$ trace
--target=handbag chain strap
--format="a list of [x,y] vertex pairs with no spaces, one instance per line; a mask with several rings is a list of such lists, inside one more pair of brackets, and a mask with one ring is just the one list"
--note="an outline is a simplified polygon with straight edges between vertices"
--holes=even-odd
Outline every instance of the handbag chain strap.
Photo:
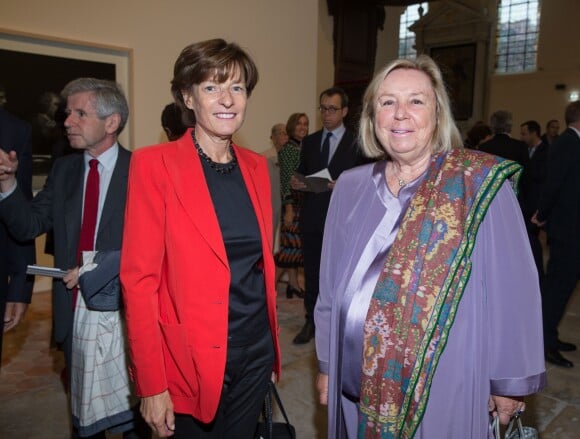
[[[504,439],[508,439],[514,427],[514,424],[516,421],[520,439],[524,439],[526,437],[525,434],[520,416],[515,416],[511,418],[505,433]],[[501,439],[500,427],[499,416],[494,418],[492,425],[494,429],[494,433],[495,439]]]
[[271,382],[270,382],[266,396],[264,400],[264,414],[265,422],[268,433],[268,438],[271,439],[273,438],[273,414],[271,394],[270,387]]
[[290,424],[290,422],[283,405],[276,388],[275,384],[270,381],[269,385],[270,389],[270,393],[273,394],[277,404],[285,420],[286,424]]
[[274,383],[269,380],[268,387],[268,391],[265,398],[264,403],[264,411],[265,423],[268,431],[269,439],[273,439],[273,415],[272,394],[284,418],[286,427],[291,433],[290,422],[285,410]]

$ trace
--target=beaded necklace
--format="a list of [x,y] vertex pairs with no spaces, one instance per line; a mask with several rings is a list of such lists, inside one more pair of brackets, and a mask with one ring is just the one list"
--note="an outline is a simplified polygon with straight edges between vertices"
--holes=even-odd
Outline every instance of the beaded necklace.
[[230,140],[228,146],[232,159],[229,163],[218,163],[213,161],[202,149],[197,141],[195,134],[195,130],[192,130],[191,133],[194,144],[200,157],[204,159],[209,165],[213,169],[218,173],[226,175],[231,173],[237,166],[238,162]]

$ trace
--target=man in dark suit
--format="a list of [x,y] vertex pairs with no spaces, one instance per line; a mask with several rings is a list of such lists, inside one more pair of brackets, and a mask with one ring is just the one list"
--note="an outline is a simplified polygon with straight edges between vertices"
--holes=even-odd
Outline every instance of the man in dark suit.
[[568,127],[554,142],[550,147],[547,178],[539,202],[538,210],[531,220],[538,226],[546,225],[550,253],[542,293],[545,357],[547,361],[562,367],[573,367],[573,363],[562,355],[560,351],[573,351],[577,349],[574,344],[561,341],[558,336],[558,326],[564,314],[566,306],[580,276],[580,101],[575,101],[566,106],[565,119]]
[[[321,93],[319,101],[323,129],[303,138],[299,165],[297,172],[306,176],[327,168],[334,182],[344,170],[350,169],[360,163],[359,154],[355,134],[344,127],[343,120],[348,111],[348,97],[342,89],[335,87],[326,90]],[[292,341],[296,344],[305,344],[314,337],[314,310],[319,290],[319,276],[324,226],[334,183],[330,183],[326,192],[305,192],[300,219],[300,227],[302,238],[302,248],[304,261],[306,322],[300,332]],[[304,190],[306,186],[293,177],[291,183],[293,189]]]
[[520,138],[528,146],[529,159],[523,173],[520,195],[520,202],[530,242],[530,244],[539,275],[540,285],[543,281],[544,274],[543,261],[543,252],[541,244],[538,237],[541,229],[531,222],[531,218],[538,208],[538,202],[547,174],[547,166],[549,145],[542,140],[541,135],[541,128],[537,121],[531,120],[523,123],[520,127]]
[[[16,326],[22,319],[30,302],[33,288],[33,277],[26,275],[26,266],[34,263],[35,257],[34,241],[19,242],[12,237],[4,225],[0,223],[0,316],[3,316],[3,329],[0,333],[0,359],[2,350],[2,333]],[[31,127],[25,122],[17,118],[0,107],[0,149],[7,152],[14,149],[20,163],[16,177],[24,197],[30,200],[32,196],[32,168]]]
[[[54,232],[55,267],[68,270],[63,279],[55,279],[53,286],[54,339],[63,347],[71,384],[71,402],[73,418],[73,437],[104,438],[106,428],[124,432],[125,437],[136,437],[133,428],[134,416],[129,404],[132,399],[126,362],[124,333],[120,311],[101,312],[88,310],[81,294],[77,294],[81,250],[111,251],[121,249],[130,152],[117,144],[117,137],[124,127],[128,117],[128,105],[122,91],[116,83],[92,78],[81,78],[68,83],[62,93],[67,102],[65,126],[71,147],[82,152],[62,157],[55,162],[44,187],[30,203],[13,177],[19,164],[15,153],[0,152],[0,221],[4,222],[13,235],[20,239],[30,239],[50,230]],[[85,233],[90,222],[93,229],[89,234]]]
[[500,110],[493,113],[490,119],[490,124],[494,135],[491,139],[481,144],[478,149],[485,152],[496,155],[500,157],[515,161],[525,166],[528,160],[528,150],[526,145],[522,142],[509,136],[512,129],[512,116],[509,111]]

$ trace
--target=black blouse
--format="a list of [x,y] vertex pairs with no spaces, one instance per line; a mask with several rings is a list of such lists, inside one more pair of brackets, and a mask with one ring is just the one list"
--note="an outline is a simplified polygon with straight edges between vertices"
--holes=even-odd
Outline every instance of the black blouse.
[[231,274],[229,298],[228,346],[242,346],[252,344],[269,330],[264,275],[261,267],[262,257],[262,245],[260,232],[255,212],[238,165],[229,173],[220,173],[213,169],[221,166],[215,162],[211,165],[202,159],[201,161],[207,183],[222,234]]

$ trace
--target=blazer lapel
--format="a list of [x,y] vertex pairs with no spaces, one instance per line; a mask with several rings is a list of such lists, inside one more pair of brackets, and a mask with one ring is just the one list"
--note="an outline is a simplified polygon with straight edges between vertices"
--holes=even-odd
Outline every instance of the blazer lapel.
[[70,179],[65,180],[69,183],[62,188],[56,188],[56,190],[62,189],[64,193],[64,219],[68,245],[67,252],[70,255],[76,255],[80,233],[82,217],[83,201],[84,179],[84,156],[81,152],[76,159],[71,161],[69,165],[70,169],[65,171],[65,175],[69,175]]
[[352,137],[349,131],[347,129],[343,135],[336,149],[335,153],[329,162],[329,166],[335,162],[340,162],[341,158],[345,151],[352,142]]
[[[272,237],[272,233],[265,233],[266,229],[265,219],[263,204],[264,200],[261,199],[258,188],[259,182],[256,181],[256,167],[258,163],[256,159],[239,148],[234,146],[235,151],[243,178],[248,192],[257,218],[261,233],[262,239],[266,239],[268,244],[268,248],[273,248]],[[271,221],[271,217],[266,220]]]
[[119,145],[118,155],[108,188],[99,223],[99,228],[97,232],[97,248],[106,243],[100,243],[101,233],[105,229],[115,216],[120,217],[124,214],[128,176],[130,157],[130,152]]
[[[188,131],[185,135],[180,138],[176,143],[167,148],[163,155],[168,174],[172,181],[181,205],[199,233],[211,247],[217,256],[225,266],[229,266],[222,235],[200,160]],[[184,231],[184,239],[187,239],[187,232]]]
[[314,147],[312,152],[315,158],[315,161],[317,169],[321,170],[327,167],[326,164],[322,163],[321,151],[322,145],[322,135],[323,131],[321,130],[320,130],[313,135]]

